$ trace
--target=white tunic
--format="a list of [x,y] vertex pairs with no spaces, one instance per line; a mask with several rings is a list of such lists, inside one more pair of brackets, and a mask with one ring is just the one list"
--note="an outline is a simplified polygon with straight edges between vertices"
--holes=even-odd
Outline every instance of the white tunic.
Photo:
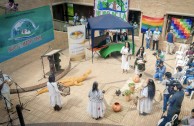
[[140,100],[139,101],[139,105],[138,108],[139,106],[138,110],[140,111],[140,113],[146,112],[144,113],[151,113],[152,106],[153,102],[152,100],[148,98],[148,87],[144,87],[141,92],[140,95],[146,97]]
[[103,100],[103,95],[102,91],[100,91],[96,92],[98,91],[91,92],[93,91],[91,90],[88,95],[89,99],[89,102],[87,110],[91,117],[96,118],[103,117],[105,112],[105,106]]
[[[125,48],[127,47],[123,46],[120,53],[122,54],[122,61],[121,68],[125,70],[129,70],[129,64],[130,56],[128,55],[132,54],[131,49],[129,53],[128,50],[130,48]],[[128,57],[128,58],[127,59],[127,57]]]
[[61,108],[61,97],[60,93],[62,93],[62,92],[58,90],[58,87],[56,82],[51,82],[53,83],[47,82],[47,86],[49,91],[50,99],[50,103],[53,108],[55,105],[59,105]]

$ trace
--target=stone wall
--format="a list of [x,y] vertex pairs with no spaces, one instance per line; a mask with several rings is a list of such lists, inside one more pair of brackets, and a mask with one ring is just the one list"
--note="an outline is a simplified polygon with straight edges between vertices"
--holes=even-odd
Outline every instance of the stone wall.
[[[38,59],[40,59],[41,55],[42,55],[48,50],[49,46],[53,49],[67,49],[68,47],[68,40],[67,33],[62,32],[58,31],[56,31],[54,32],[55,36],[55,39],[52,41],[43,45],[33,49],[27,52],[15,57],[0,64],[0,69],[2,69],[5,73],[10,74],[20,68],[27,64],[28,64]],[[51,49],[50,50],[51,52]]]

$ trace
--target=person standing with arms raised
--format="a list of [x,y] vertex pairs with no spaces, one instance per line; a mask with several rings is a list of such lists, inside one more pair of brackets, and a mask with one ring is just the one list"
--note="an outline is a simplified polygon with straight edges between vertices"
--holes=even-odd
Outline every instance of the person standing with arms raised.
[[153,46],[152,50],[154,50],[155,49],[155,45],[156,45],[156,50],[158,50],[159,38],[161,33],[160,32],[158,29],[158,27],[156,27],[156,29],[153,33]]

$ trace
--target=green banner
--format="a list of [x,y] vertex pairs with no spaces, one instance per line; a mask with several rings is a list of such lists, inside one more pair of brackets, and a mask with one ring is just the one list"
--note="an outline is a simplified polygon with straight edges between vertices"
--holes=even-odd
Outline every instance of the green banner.
[[53,28],[52,18],[49,6],[45,6],[43,7],[42,7],[30,10],[19,12],[14,13],[1,16],[0,17],[0,31],[1,29],[0,36],[0,63],[23,53],[37,47],[50,41],[54,39],[54,35]]

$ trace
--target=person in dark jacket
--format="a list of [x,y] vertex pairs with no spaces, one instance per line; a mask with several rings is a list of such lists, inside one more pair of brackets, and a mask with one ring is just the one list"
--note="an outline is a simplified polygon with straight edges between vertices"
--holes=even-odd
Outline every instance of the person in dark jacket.
[[[182,103],[184,98],[184,91],[182,90],[182,86],[179,81],[174,81],[173,85],[175,85],[174,88],[175,92],[176,91],[169,100],[168,106],[169,105],[167,112],[167,116],[165,117],[164,115],[163,119],[164,118],[163,122],[160,123],[159,126],[165,126],[166,123],[171,121],[173,116],[176,114],[179,115],[181,110]],[[172,126],[178,126],[178,116],[177,118],[174,122],[174,125]]]
[[113,42],[117,42],[116,43],[120,41],[121,41],[120,35],[117,31],[113,36]]

